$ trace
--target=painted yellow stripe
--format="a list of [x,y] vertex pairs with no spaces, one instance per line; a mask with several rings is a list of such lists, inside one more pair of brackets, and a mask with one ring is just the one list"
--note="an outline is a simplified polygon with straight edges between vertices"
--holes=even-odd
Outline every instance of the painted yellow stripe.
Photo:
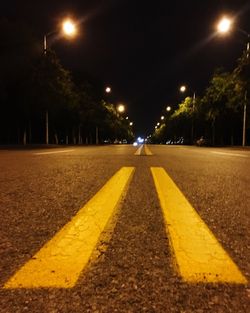
[[141,155],[142,149],[143,149],[143,145],[141,145],[134,154],[135,155]]
[[200,217],[162,167],[152,167],[151,170],[163,212],[168,232],[170,237],[170,241],[176,260],[177,266],[184,281],[193,282],[216,282],[239,283],[245,284],[247,281],[236,265],[232,260]]
[[102,232],[117,208],[119,202],[124,195],[134,171],[134,167],[122,167],[103,187],[76,215],[71,221],[67,224],[48,242],[41,249],[34,257],[27,262],[14,276],[10,278],[4,286],[4,288],[28,288],[47,287],[70,288],[74,286],[82,270],[86,266]]
[[145,152],[145,154],[148,155],[153,155],[151,151],[150,150],[147,145],[144,146]]

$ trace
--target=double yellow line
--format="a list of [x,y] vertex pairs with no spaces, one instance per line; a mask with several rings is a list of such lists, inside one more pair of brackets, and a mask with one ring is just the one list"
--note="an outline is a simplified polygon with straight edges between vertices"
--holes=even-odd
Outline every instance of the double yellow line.
[[[30,288],[47,287],[70,288],[75,285],[80,274],[89,261],[91,256],[97,245],[101,235],[109,223],[113,219],[121,200],[125,195],[135,169],[131,167],[123,167],[115,174],[93,198],[83,207],[71,221],[67,224],[19,270],[5,283],[4,288]],[[165,220],[166,229],[172,249],[173,256],[179,272],[184,281],[191,282],[214,282],[247,283],[246,279],[206,225],[163,168],[152,167],[151,170]]]
[[[151,151],[150,150],[147,145],[141,145],[134,154],[135,155],[149,155],[153,155]],[[144,149],[144,154],[143,153],[143,147]]]

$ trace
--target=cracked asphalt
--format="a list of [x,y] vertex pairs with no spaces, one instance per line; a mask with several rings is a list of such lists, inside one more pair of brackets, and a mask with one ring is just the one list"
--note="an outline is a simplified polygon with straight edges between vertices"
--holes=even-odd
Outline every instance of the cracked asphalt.
[[[233,312],[238,313],[250,311],[250,285],[187,283],[183,282],[175,268],[159,202],[150,171],[151,166],[162,166],[175,182],[249,281],[250,275],[250,150],[218,149],[178,146],[149,146],[153,156],[140,155],[135,157],[136,148],[128,145],[79,147],[60,148],[60,150],[74,150],[63,153],[35,155],[46,150],[0,150],[0,293],[0,313],[39,312],[39,313],[90,312],[174,312],[178,313]],[[93,197],[109,178],[123,166],[135,166],[135,172],[127,193],[116,214],[114,225],[107,228],[89,264],[83,271],[75,287],[68,289],[45,288],[27,289],[3,289],[4,283],[71,219],[84,204]]]

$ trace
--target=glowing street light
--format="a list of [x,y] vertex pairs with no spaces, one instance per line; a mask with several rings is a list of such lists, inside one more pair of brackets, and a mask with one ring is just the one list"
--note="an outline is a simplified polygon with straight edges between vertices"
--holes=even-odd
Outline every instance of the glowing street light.
[[[221,19],[221,20],[218,24],[217,28],[218,32],[223,34],[227,33],[231,30],[232,26],[233,20],[226,17],[225,17]],[[242,146],[244,147],[246,143],[246,129],[247,103],[247,90],[245,90],[244,102],[243,111],[243,125],[242,130],[243,128],[242,137]],[[250,48],[250,33],[246,32],[246,31],[239,28],[237,28],[238,31],[243,34],[247,37],[246,52],[246,56],[247,60],[249,58]]]
[[164,120],[165,117],[163,116],[161,116],[161,120]]
[[158,122],[157,125],[158,126],[161,124]]
[[125,106],[123,104],[119,104],[117,108],[117,110],[119,113],[123,113],[125,110]]
[[223,34],[227,33],[231,30],[232,24],[232,20],[226,17],[223,17],[219,22],[217,26],[217,30],[218,32]]
[[[76,25],[70,18],[66,19],[62,22],[61,29],[62,34],[68,38],[72,38],[76,35],[77,31],[77,29]],[[58,31],[53,31],[44,35],[44,38],[43,47],[44,52],[45,56],[47,52],[47,37],[49,37],[51,35],[56,33]]]
[[186,90],[186,86],[184,85],[183,84],[180,88],[180,92],[184,93]]
[[166,110],[167,112],[171,111],[171,107],[169,106],[167,106]]
[[63,34],[69,37],[71,37],[75,36],[77,31],[75,23],[70,19],[65,19],[67,20],[64,20],[62,24],[62,28]]
[[111,87],[106,87],[105,91],[106,93],[110,93],[111,91]]
[[129,125],[132,126],[133,126],[133,122],[130,122]]

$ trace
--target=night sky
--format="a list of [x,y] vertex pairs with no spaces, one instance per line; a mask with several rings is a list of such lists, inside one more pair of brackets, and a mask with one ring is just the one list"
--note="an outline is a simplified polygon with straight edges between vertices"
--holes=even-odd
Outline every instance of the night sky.
[[225,13],[235,17],[235,25],[250,33],[250,1],[232,0],[200,0],[172,1],[108,0],[102,1],[90,0],[66,1],[60,0],[40,1],[1,1],[0,7],[1,17],[5,17],[11,20],[23,20],[41,40],[41,47],[44,34],[56,29],[62,17],[71,16],[78,20],[79,34],[77,38],[68,42],[62,38],[54,42],[48,42],[56,52],[65,68],[69,69],[76,76],[82,73],[88,73],[99,80],[112,87],[112,100],[114,104],[120,102],[125,103],[130,120],[134,121],[136,134],[144,136],[151,133],[163,109],[168,105],[174,107],[183,99],[178,90],[179,86],[184,83],[188,86],[189,90],[186,95],[190,95],[195,91],[198,95],[202,94],[215,68],[223,66],[227,70],[234,68],[237,58],[241,55],[246,43],[246,38],[236,30],[226,37],[218,37],[215,33],[215,25],[219,18]]

